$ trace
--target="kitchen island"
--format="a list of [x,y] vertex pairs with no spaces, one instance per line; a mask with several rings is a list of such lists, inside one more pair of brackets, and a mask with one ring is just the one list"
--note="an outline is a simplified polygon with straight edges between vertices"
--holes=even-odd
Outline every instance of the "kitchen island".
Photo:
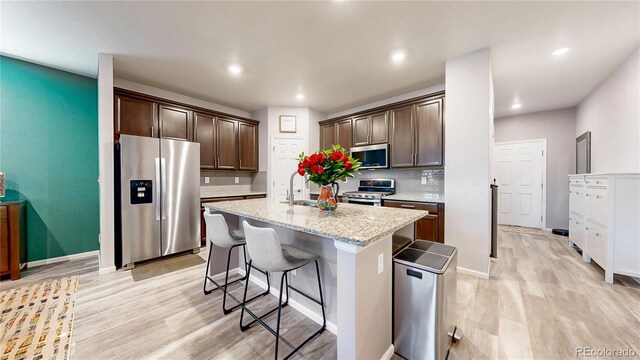
[[[398,231],[412,231],[414,222],[428,214],[425,211],[343,204],[335,211],[327,214],[315,207],[299,205],[291,206],[268,199],[249,200],[220,202],[203,205],[211,212],[219,212],[224,214],[231,226],[246,220],[257,226],[274,228],[281,242],[301,248],[320,256],[321,277],[327,313],[327,329],[337,335],[337,354],[339,359],[371,359],[390,358],[393,353],[392,332],[392,235]],[[300,268],[289,280],[292,285],[312,294],[316,294],[314,268]],[[292,294],[290,305],[317,322],[321,322],[320,309],[303,297],[297,297]],[[279,285],[274,276],[271,292],[277,295]],[[251,276],[252,282],[265,286],[264,279]]]

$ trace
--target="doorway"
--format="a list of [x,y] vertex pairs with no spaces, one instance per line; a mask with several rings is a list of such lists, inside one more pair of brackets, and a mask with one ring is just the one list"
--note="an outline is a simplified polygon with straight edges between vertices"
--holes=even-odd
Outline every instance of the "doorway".
[[546,221],[546,163],[547,139],[542,139],[495,143],[493,154],[493,175],[498,187],[498,224],[519,226],[544,229]]
[[[271,169],[271,198],[275,201],[286,201],[289,190],[289,183],[291,174],[297,170],[298,156],[304,149],[303,138],[272,138]],[[294,179],[294,198],[302,199],[304,195],[304,177],[296,175]]]

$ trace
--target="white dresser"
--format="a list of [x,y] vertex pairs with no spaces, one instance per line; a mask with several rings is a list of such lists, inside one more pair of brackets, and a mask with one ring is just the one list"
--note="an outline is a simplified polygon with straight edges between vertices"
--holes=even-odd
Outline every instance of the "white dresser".
[[640,174],[621,174],[585,174],[569,175],[570,218],[569,231],[569,243],[582,249],[584,262],[594,261],[604,269],[606,282],[613,283],[613,274],[620,274],[640,278]]

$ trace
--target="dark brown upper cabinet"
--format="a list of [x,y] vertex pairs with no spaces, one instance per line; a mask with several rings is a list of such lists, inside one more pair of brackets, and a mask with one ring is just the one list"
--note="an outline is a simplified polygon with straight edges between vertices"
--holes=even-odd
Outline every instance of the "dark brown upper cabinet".
[[443,166],[443,147],[443,98],[418,103],[416,109],[415,166]]
[[373,144],[388,143],[388,133],[389,129],[387,111],[384,111],[368,115],[357,117],[353,119],[354,136],[353,139],[353,146],[357,146]]
[[161,131],[161,137],[163,138],[190,141],[192,139],[192,120],[191,111],[188,109],[171,105],[159,104],[159,119]]
[[200,143],[200,161],[202,169],[216,169],[215,126],[215,116],[194,112],[194,126],[195,130],[194,135],[194,141]]
[[156,114],[156,104],[148,100],[122,95],[115,95],[114,108],[114,129],[116,134],[124,134],[149,137],[154,137],[158,136],[158,124]]
[[239,166],[239,170],[250,171],[258,171],[258,127],[256,124],[240,122],[238,124],[238,128]]
[[217,169],[232,170],[236,170],[238,165],[238,150],[237,145],[238,131],[237,133],[238,125],[238,121],[232,119],[222,118],[216,118],[216,141]]
[[390,110],[391,124],[391,158],[390,165],[395,168],[404,167],[410,167],[414,166],[414,137],[415,117],[414,104],[401,107]]
[[330,149],[332,145],[336,143],[336,123],[332,123],[328,124],[320,124],[320,146],[322,150]]
[[336,143],[342,146],[344,149],[349,150],[352,146],[352,122],[350,118],[346,120],[340,121],[336,123]]

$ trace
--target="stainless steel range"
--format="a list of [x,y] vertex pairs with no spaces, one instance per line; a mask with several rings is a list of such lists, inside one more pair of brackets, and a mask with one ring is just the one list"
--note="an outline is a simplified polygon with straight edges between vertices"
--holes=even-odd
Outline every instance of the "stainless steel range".
[[383,197],[395,194],[395,179],[361,179],[359,183],[358,191],[351,191],[343,193],[343,201],[346,203],[350,203],[368,205],[381,206]]

